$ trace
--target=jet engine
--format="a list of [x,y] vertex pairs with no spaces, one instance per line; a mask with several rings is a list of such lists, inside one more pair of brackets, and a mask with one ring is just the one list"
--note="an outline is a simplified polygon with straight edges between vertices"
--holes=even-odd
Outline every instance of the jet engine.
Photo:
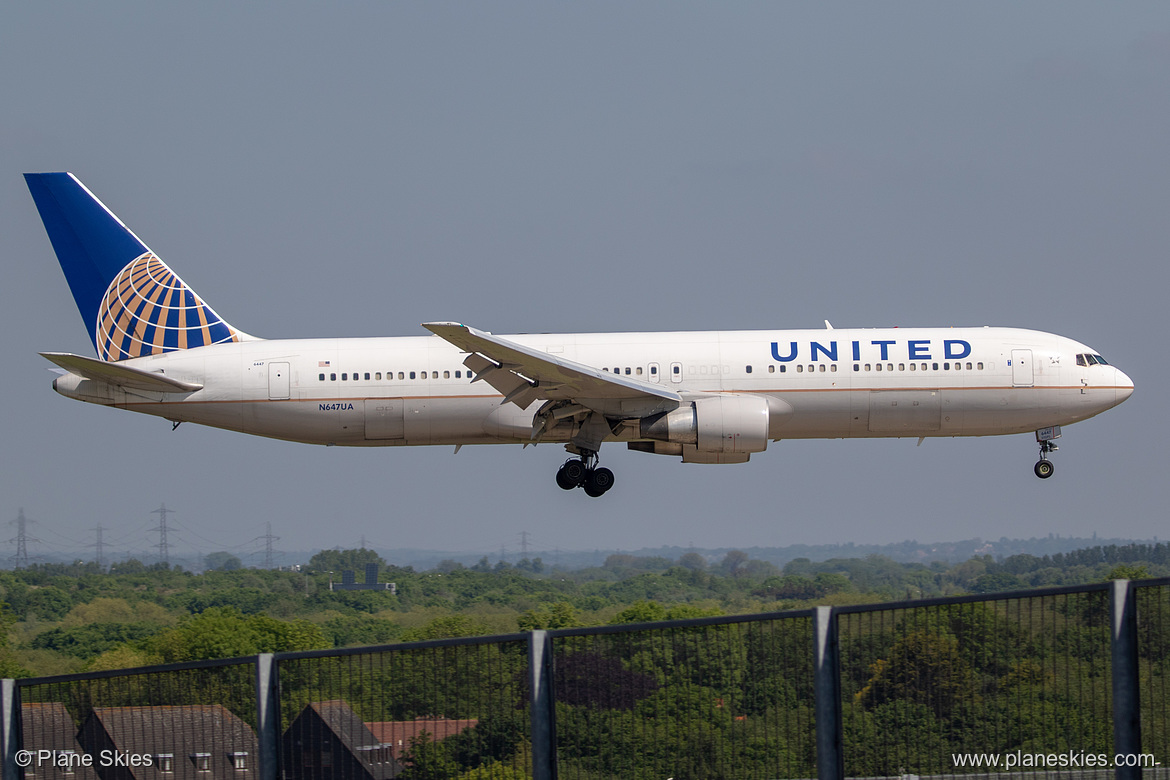
[[644,418],[639,422],[640,438],[682,445],[694,445],[694,449],[702,453],[745,454],[764,451],[767,447],[769,428],[769,411],[766,399],[757,395],[727,393],[698,397],[672,411]]

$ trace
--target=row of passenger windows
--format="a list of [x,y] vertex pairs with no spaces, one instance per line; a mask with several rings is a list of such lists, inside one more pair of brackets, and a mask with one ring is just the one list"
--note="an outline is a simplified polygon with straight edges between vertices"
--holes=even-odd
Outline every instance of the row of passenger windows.
[[[397,380],[434,379],[452,379],[452,370],[441,371],[421,371],[397,372]],[[342,372],[340,376],[340,381],[383,381],[383,372],[352,372],[354,373]],[[470,371],[454,370],[454,379],[463,379],[465,374],[467,379],[473,379],[473,373]],[[395,379],[395,372],[388,370],[385,374],[385,380],[391,381]],[[336,372],[328,374],[329,381],[338,381],[339,376]],[[326,381],[326,373],[319,373],[318,381]]]
[[[981,371],[985,369],[984,362],[971,362],[963,363],[958,361],[938,363],[887,363],[865,364],[857,363],[853,364],[853,372],[868,371],[915,371],[942,370],[946,371],[955,370],[976,370]],[[795,373],[834,372],[838,370],[837,364],[796,364],[794,368]],[[786,373],[789,368],[787,364],[781,364],[779,368],[779,373]],[[777,365],[768,365],[768,373],[777,373]],[[749,374],[753,373],[753,366],[747,365],[744,370]]]
[[[984,371],[984,362],[918,363],[895,363],[853,364],[853,371],[911,371],[946,370],[973,370]],[[452,379],[452,370],[397,372],[397,380],[436,379]],[[342,372],[339,381],[383,381],[383,372]],[[794,369],[795,373],[838,372],[838,364],[795,364]],[[612,374],[643,376],[643,367],[613,367]],[[720,374],[720,366],[692,366],[688,371],[692,374]],[[472,371],[454,370],[453,375],[455,379],[473,379]],[[1104,359],[1093,355],[1078,355],[1078,365],[1085,365],[1081,361],[1084,357],[1095,358],[1104,365]],[[647,371],[654,380],[658,375],[658,365],[651,365]],[[681,375],[681,366],[675,364],[671,366],[673,375]],[[386,371],[385,379],[392,382],[395,378],[395,371]],[[778,366],[778,373],[786,373],[790,367],[786,364]],[[328,381],[338,381],[338,373],[329,373]],[[767,366],[768,373],[777,373],[777,365]],[[753,365],[747,365],[744,370],[749,374],[753,373]],[[326,373],[319,373],[318,381],[326,381]],[[602,367],[603,372],[611,372],[610,367]]]

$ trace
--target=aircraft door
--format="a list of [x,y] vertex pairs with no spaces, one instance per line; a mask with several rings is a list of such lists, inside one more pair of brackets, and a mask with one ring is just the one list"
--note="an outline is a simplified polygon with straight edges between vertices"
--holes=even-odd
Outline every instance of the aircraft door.
[[657,383],[661,381],[660,368],[658,363],[650,363],[648,367],[649,381]]
[[672,382],[678,383],[682,381],[682,363],[675,362],[670,365],[670,378]]
[[290,398],[290,364],[286,362],[272,362],[268,363],[269,400],[282,400]]
[[368,399],[364,402],[365,420],[365,438],[369,440],[404,439],[404,400],[399,398]]
[[1011,358],[1013,386],[1020,387],[1028,387],[1033,386],[1034,382],[1033,374],[1032,351],[1025,349],[1016,349],[1011,351]]

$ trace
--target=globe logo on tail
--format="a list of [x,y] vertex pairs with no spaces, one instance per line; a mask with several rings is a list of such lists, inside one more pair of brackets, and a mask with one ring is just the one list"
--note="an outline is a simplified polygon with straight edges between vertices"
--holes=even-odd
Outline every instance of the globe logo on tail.
[[240,334],[228,324],[154,254],[147,252],[138,257],[122,269],[108,287],[97,312],[96,344],[100,359],[107,361],[116,361],[219,343],[240,341]]

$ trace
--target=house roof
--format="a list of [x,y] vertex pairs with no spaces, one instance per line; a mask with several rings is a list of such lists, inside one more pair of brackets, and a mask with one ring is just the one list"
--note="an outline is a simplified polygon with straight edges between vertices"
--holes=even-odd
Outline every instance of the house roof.
[[479,724],[477,719],[458,720],[454,719],[436,719],[432,718],[407,721],[375,722],[364,724],[381,743],[390,745],[392,754],[396,759],[409,749],[411,740],[426,732],[432,742],[438,742],[460,733],[465,730],[474,728]]
[[[72,751],[79,759],[85,752],[77,740],[77,726],[64,704],[60,702],[21,703],[22,749],[34,751],[46,750],[59,751]],[[69,777],[75,780],[90,780],[97,777],[93,769],[76,762],[70,774],[66,775],[64,766],[39,767],[38,777]],[[73,759],[67,759],[71,764]]]
[[[228,776],[242,780],[255,777],[258,757],[258,742],[251,726],[223,706],[217,705],[190,705],[107,707],[94,708],[82,729],[80,737],[88,752],[93,753],[109,746],[126,753],[151,755],[172,754],[173,774],[167,773],[167,778],[207,777],[207,772],[197,774],[193,755],[208,754],[211,771],[215,777]],[[232,769],[230,755],[234,753],[244,753],[245,770]],[[153,777],[157,775],[158,767],[133,769],[135,777]]]

